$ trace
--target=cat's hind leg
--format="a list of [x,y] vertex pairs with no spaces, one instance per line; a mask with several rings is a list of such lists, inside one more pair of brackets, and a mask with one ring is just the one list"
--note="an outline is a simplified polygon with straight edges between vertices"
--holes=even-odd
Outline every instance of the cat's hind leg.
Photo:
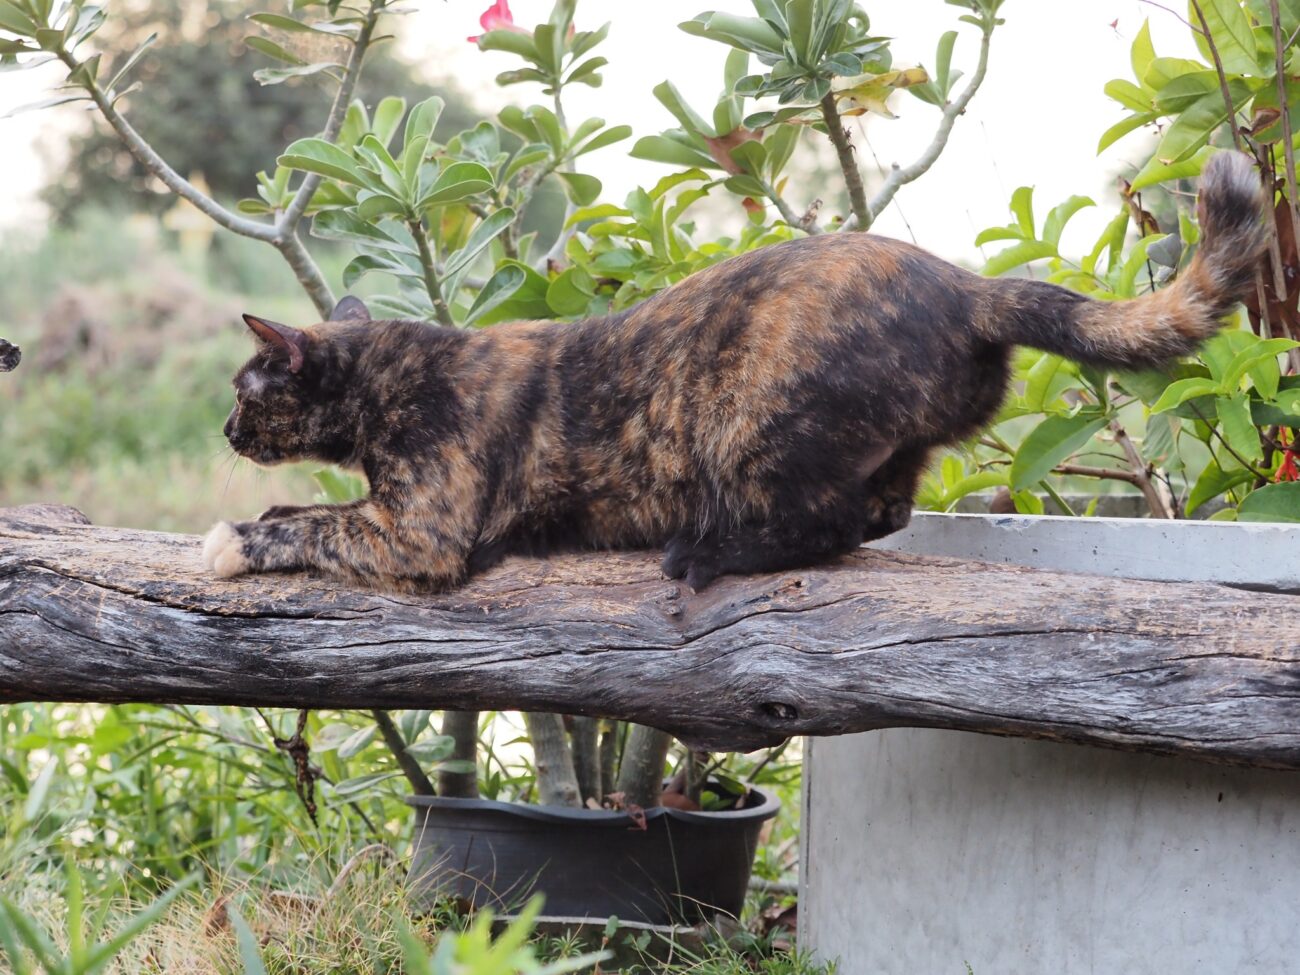
[[904,447],[893,454],[867,481],[865,487],[863,542],[868,542],[897,532],[909,524],[915,495],[922,475],[928,464],[931,449],[927,446]]

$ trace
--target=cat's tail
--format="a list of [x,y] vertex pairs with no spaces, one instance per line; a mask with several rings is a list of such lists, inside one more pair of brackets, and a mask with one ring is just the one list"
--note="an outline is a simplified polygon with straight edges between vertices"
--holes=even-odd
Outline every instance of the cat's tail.
[[1201,239],[1195,258],[1170,287],[1133,300],[1108,302],[1095,300],[1044,282],[1012,278],[989,279],[985,301],[977,317],[977,327],[991,340],[1030,346],[1097,366],[1134,367],[1154,365],[1189,353],[1218,330],[1222,318],[1252,290],[1255,270],[1268,242],[1263,216],[1269,199],[1247,155],[1226,150],[1212,157],[1202,175],[1198,205]]

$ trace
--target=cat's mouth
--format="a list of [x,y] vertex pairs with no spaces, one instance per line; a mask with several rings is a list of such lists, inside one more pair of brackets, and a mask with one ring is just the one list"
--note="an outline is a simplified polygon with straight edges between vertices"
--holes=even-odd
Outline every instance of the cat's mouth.
[[232,441],[231,446],[235,453],[260,467],[272,467],[282,463],[287,459],[283,452],[273,448],[260,448],[245,444],[237,444]]

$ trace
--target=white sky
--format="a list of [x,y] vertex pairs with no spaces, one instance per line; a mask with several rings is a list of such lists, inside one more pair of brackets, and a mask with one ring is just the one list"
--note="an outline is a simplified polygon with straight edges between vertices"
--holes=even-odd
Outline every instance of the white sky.
[[[1079,214],[1066,237],[1065,250],[1086,250],[1118,203],[1111,177],[1122,161],[1139,162],[1149,143],[1136,133],[1098,157],[1094,151],[1100,133],[1125,113],[1101,91],[1111,77],[1130,77],[1129,45],[1144,19],[1150,17],[1156,50],[1161,55],[1196,56],[1187,28],[1168,12],[1138,0],[1009,0],[1002,9],[1006,24],[995,34],[988,78],[966,115],[958,121],[947,151],[931,172],[896,197],[919,244],[952,259],[976,257],[972,241],[979,228],[1008,222],[1007,203],[1015,186],[1033,184],[1038,214],[1075,192],[1091,196],[1102,206]],[[565,96],[571,121],[597,114],[611,123],[630,123],[639,137],[675,124],[650,91],[666,77],[707,117],[721,86],[723,46],[680,33],[675,24],[709,8],[751,14],[748,0],[662,0],[655,4],[584,0],[577,7],[579,28],[613,20],[610,36],[599,52],[610,59],[602,89],[574,86]],[[494,75],[517,64],[508,54],[479,52],[463,38],[480,32],[477,19],[488,0],[425,0],[416,14],[394,21],[405,52],[428,64],[431,75],[455,76],[485,109],[543,99],[535,85],[496,89]],[[34,144],[44,128],[76,123],[75,106],[0,119],[0,232],[40,215],[32,196],[46,177]],[[892,37],[895,64],[930,63],[940,33],[955,26],[961,31],[953,66],[973,70],[978,30],[955,22],[961,11],[938,0],[865,2],[874,32]],[[905,94],[896,94],[893,104],[899,120],[870,119],[867,132],[882,163],[909,163],[930,140],[938,111]],[[584,158],[583,168],[605,181],[605,198],[618,203],[637,182],[651,184],[670,169],[627,158],[630,140]],[[0,113],[39,97],[59,74],[45,71],[0,73]],[[512,0],[516,21],[527,26],[546,19],[550,0]],[[875,225],[875,231],[902,238],[910,235],[894,206]],[[815,187],[793,187],[788,194],[797,209],[818,193]]]

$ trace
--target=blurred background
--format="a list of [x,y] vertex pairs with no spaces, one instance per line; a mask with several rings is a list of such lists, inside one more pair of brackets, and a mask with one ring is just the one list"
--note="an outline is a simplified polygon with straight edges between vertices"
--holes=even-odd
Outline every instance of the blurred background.
[[[237,314],[245,310],[298,324],[316,317],[288,270],[261,245],[215,229],[149,179],[94,116],[73,105],[0,118],[0,335],[23,346],[28,359],[0,385],[0,505],[45,500],[73,503],[98,523],[198,532],[218,518],[248,516],[272,503],[302,502],[316,491],[306,469],[260,471],[230,456],[219,433],[231,401],[229,378],[249,349]],[[1044,206],[1079,192],[1103,204],[1072,221],[1062,250],[1086,250],[1115,209],[1114,177],[1144,161],[1151,144],[1136,136],[1097,156],[1096,137],[1122,113],[1101,91],[1108,78],[1127,77],[1131,39],[1149,16],[1156,49],[1162,56],[1189,54],[1188,30],[1172,12],[1135,0],[1016,0],[1003,9],[1007,23],[995,36],[988,79],[929,176],[900,193],[873,231],[908,239],[957,262],[981,263],[975,233],[1007,220],[1006,202],[1015,186],[1034,185]],[[251,76],[267,60],[245,47],[246,15],[264,6],[244,0],[118,0],[111,23],[95,39],[109,58],[157,30],[159,38],[136,71],[146,90],[122,102],[126,115],[179,171],[203,183],[224,204],[254,194],[256,170],[270,168],[283,145],[318,128],[330,94],[311,79],[263,88]],[[574,117],[600,114],[645,136],[673,123],[650,89],[670,77],[689,100],[708,104],[722,86],[722,48],[676,29],[700,5],[676,0],[650,5],[585,0],[577,9],[580,26],[612,21],[603,88],[575,87],[567,97]],[[448,100],[439,132],[453,133],[506,106],[537,100],[536,86],[496,87],[494,75],[514,64],[506,53],[482,53],[465,38],[478,33],[482,1],[420,3],[399,23],[397,40],[374,53],[359,94],[371,105],[381,94],[402,93],[411,103],[434,91]],[[892,37],[897,65],[930,61],[938,35],[954,25],[956,10],[939,0],[867,5],[875,32]],[[895,121],[873,115],[853,120],[856,144],[882,166],[911,160],[932,137],[935,112],[914,99],[894,95]],[[601,198],[618,202],[636,185],[650,185],[670,169],[627,156],[631,141],[593,153],[583,167],[605,183]],[[0,73],[0,115],[46,96],[56,70]],[[833,162],[821,139],[796,158],[812,187]],[[346,256],[315,240],[312,246],[336,291]],[[550,0],[515,0],[515,21],[527,25],[546,19]],[[973,66],[975,38],[963,30],[953,64]],[[535,219],[554,226],[564,205],[557,192]],[[705,213],[723,225],[744,220],[734,206]],[[748,0],[717,0],[713,8],[748,13]]]

